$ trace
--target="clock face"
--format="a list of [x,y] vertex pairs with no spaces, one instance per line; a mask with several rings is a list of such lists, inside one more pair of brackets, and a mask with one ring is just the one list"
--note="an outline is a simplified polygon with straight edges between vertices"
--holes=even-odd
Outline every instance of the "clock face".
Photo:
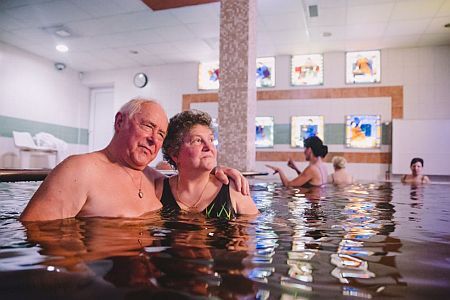
[[133,82],[134,80],[134,85],[139,88],[142,88],[146,86],[148,82],[148,79],[146,74],[142,73],[137,73],[134,77]]

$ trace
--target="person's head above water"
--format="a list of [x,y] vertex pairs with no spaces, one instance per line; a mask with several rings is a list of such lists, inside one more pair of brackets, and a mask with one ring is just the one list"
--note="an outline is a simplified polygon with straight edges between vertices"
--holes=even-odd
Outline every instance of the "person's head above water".
[[420,163],[422,167],[424,166],[424,162],[422,158],[421,158],[415,157],[417,158],[413,158],[411,161],[410,166],[412,166],[417,163]]
[[155,159],[161,147],[166,134],[168,123],[167,116],[164,110],[158,102],[150,99],[142,99],[140,98],[131,100],[124,104],[115,117],[114,130],[114,135],[111,142],[107,148],[108,153],[113,153],[116,160],[118,160],[134,169],[144,169],[149,163]]
[[344,157],[340,156],[334,156],[332,160],[332,163],[335,170],[344,169],[346,166],[347,161],[346,160]]
[[178,168],[176,163],[173,158],[178,155],[187,135],[188,135],[193,128],[199,125],[208,129],[213,137],[212,119],[208,113],[197,110],[187,110],[189,111],[184,111],[172,117],[170,120],[166,138],[163,144],[163,149],[162,149],[165,160],[175,167]]
[[319,137],[315,136],[313,136],[304,140],[304,147],[306,148],[310,148],[315,156],[324,158],[327,154],[328,152],[328,148],[325,144],[324,146],[322,141]]

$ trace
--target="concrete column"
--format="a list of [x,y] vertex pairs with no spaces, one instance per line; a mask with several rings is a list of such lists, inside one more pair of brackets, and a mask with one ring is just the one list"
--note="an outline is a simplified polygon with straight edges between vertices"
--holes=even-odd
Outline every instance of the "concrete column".
[[219,151],[219,163],[227,166],[236,168],[242,171],[253,171],[255,163],[255,126],[256,104],[256,0],[221,0],[220,47],[220,66],[219,113],[218,117],[220,150]]

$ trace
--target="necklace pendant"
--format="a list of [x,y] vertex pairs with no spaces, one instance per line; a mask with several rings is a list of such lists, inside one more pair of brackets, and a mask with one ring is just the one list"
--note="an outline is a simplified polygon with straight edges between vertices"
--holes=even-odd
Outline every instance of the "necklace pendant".
[[141,198],[143,198],[143,193],[140,189],[138,193],[139,198],[143,199]]

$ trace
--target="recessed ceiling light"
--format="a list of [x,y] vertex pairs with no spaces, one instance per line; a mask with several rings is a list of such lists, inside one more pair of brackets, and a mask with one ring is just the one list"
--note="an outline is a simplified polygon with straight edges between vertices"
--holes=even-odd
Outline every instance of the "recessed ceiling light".
[[128,51],[132,54],[138,54],[140,53],[136,50],[130,50]]
[[332,36],[332,33],[330,32],[323,32],[322,35],[324,37],[328,37]]
[[56,46],[56,50],[60,52],[64,52],[63,53],[68,51],[69,49],[66,45],[62,44],[59,44]]
[[450,28],[450,23],[448,23],[443,26],[446,28]]

